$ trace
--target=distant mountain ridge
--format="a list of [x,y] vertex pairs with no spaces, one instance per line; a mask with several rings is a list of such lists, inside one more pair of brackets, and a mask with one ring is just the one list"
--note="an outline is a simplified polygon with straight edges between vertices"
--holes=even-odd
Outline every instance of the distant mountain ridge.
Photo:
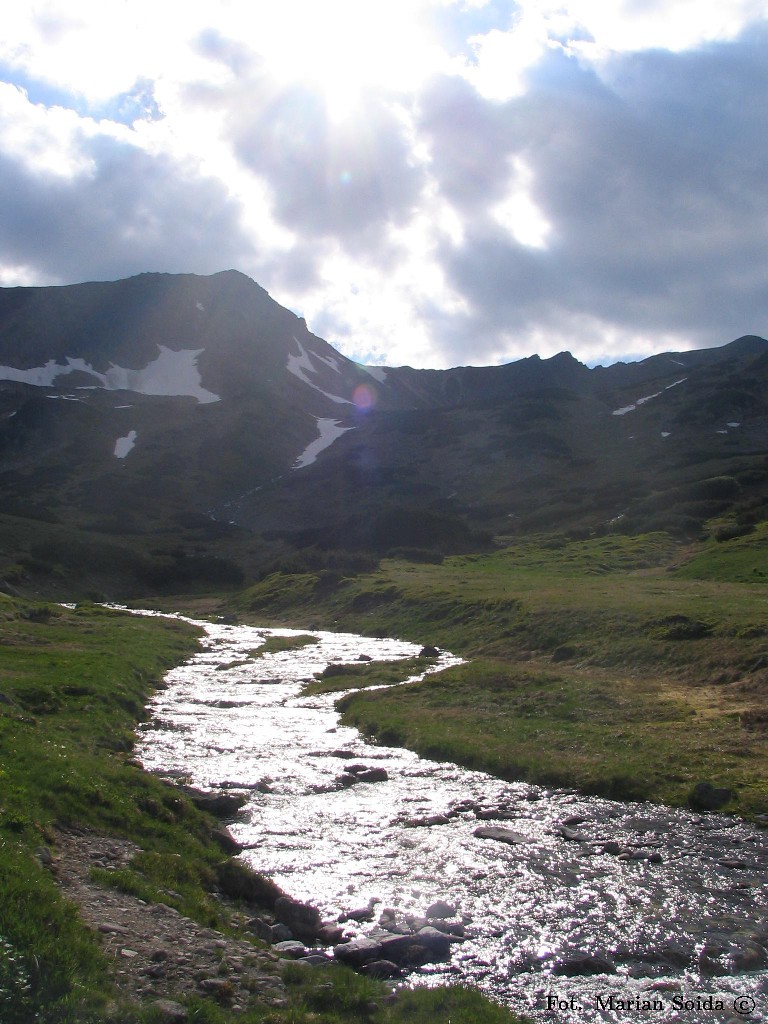
[[209,276],[144,274],[126,280],[55,287],[0,289],[0,483],[5,515],[24,520],[121,538],[171,536],[207,552],[214,541],[250,567],[274,551],[348,549],[382,553],[397,546],[458,550],[537,530],[591,531],[661,527],[694,532],[719,515],[744,520],[764,507],[768,469],[768,341],[748,335],[720,348],[652,356],[641,362],[589,369],[565,352],[547,360],[534,356],[501,366],[428,370],[358,366],[309,331],[304,320],[277,304],[263,288],[235,270]]

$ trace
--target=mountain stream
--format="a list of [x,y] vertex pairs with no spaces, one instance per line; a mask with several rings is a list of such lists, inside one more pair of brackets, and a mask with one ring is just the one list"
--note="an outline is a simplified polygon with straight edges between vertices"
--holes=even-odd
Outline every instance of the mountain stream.
[[[241,856],[297,899],[317,905],[326,920],[359,911],[347,926],[356,935],[419,928],[428,909],[439,900],[464,940],[452,942],[449,961],[421,966],[401,984],[474,983],[494,999],[540,1022],[635,1021],[759,1021],[768,1019],[768,892],[765,885],[768,833],[740,819],[642,803],[623,803],[501,780],[448,763],[436,763],[403,749],[374,744],[340,723],[334,704],[340,695],[302,696],[302,686],[330,663],[395,660],[419,653],[419,646],[403,641],[312,631],[315,644],[260,656],[257,649],[271,636],[291,637],[299,632],[199,622],[206,632],[203,652],[169,674],[151,704],[152,720],[143,728],[137,753],[148,770],[183,778],[202,789],[228,788],[247,792],[250,799],[229,829],[248,848]],[[342,786],[344,765],[385,768],[387,779]],[[429,672],[459,660],[443,653]]]

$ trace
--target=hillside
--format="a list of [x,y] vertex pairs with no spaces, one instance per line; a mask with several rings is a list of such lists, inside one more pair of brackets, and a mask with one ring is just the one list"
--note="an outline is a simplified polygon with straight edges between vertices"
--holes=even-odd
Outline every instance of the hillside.
[[668,529],[683,537],[699,538],[704,527],[743,532],[765,516],[768,475],[768,341],[749,336],[715,349],[655,356],[638,363],[588,369],[566,352],[545,361],[535,356],[502,366],[423,370],[358,366],[308,331],[305,321],[278,305],[260,286],[234,270],[210,276],[145,274],[127,280],[47,288],[0,288],[0,568],[7,585],[52,594],[82,592],[112,596],[235,585],[290,557],[354,569],[394,549],[427,549],[435,555],[474,550],[546,530],[581,535]]

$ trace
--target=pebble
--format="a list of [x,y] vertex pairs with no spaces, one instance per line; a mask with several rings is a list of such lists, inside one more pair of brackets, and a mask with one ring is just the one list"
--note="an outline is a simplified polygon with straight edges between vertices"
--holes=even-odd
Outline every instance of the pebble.
[[188,1011],[181,1004],[169,999],[158,999],[151,1003],[151,1007],[159,1017],[162,1024],[184,1024],[188,1021],[189,1017]]

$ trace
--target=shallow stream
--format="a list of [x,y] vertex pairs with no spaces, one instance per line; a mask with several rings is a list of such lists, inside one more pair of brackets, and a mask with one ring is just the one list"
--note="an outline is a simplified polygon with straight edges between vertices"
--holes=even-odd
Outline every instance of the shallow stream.
[[[409,980],[426,985],[466,979],[491,996],[540,1022],[768,1020],[768,833],[738,819],[647,804],[628,804],[513,783],[366,741],[356,730],[341,726],[333,704],[340,695],[302,696],[302,686],[330,663],[399,659],[417,654],[420,647],[407,642],[312,631],[318,642],[298,649],[260,656],[257,649],[271,636],[293,636],[299,632],[198,622],[206,630],[205,651],[171,672],[150,706],[154,717],[142,733],[138,754],[149,770],[186,777],[195,786],[247,790],[250,800],[230,829],[249,849],[242,856],[297,899],[314,903],[328,920],[371,907],[373,920],[349,925],[359,935],[375,930],[383,912],[390,927],[420,918],[439,899],[452,905],[467,937],[453,944],[450,962],[422,966]],[[387,780],[341,786],[343,767],[352,764],[386,768]],[[477,828],[500,828],[515,834],[512,844],[475,835]],[[442,654],[437,669],[458,660]]]

